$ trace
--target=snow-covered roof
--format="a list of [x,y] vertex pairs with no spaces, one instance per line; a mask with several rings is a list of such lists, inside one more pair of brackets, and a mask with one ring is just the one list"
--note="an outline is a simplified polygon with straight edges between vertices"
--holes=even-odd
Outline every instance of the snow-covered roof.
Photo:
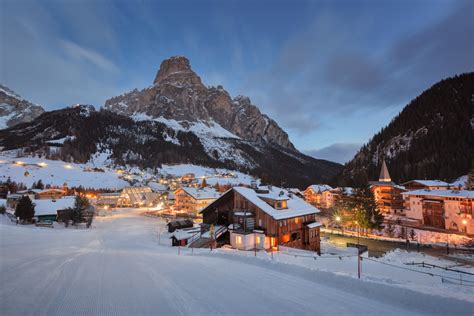
[[[277,187],[273,187],[266,193],[258,193],[253,189],[245,187],[234,187],[233,190],[243,196],[253,204],[272,217],[277,220],[319,213],[319,209],[311,205],[300,198],[294,195],[289,196],[287,191]],[[278,199],[281,191],[285,192],[287,199],[287,209],[276,209],[267,203],[262,199]]]
[[474,198],[474,191],[468,190],[432,190],[420,189],[422,190],[418,190],[410,191],[402,193],[402,195],[414,195],[433,196],[448,197],[469,198]]
[[311,185],[306,189],[311,189],[315,192],[321,192],[333,189],[331,186],[324,184],[313,184],[315,185]]
[[19,193],[26,193],[33,192],[37,194],[39,194],[49,192],[59,192],[63,193],[65,191],[61,189],[56,189],[52,188],[50,189],[30,189],[19,191],[16,192]]
[[220,193],[214,189],[212,188],[195,188],[183,187],[181,189],[191,196],[196,199],[216,199],[220,197]]
[[116,198],[120,197],[121,193],[119,192],[112,192],[110,193],[100,193],[96,195],[99,197],[118,197]]
[[448,183],[443,181],[437,180],[412,180],[402,184],[403,185],[407,185],[407,184],[415,182],[421,184],[425,186],[447,186],[450,184]]
[[297,194],[302,194],[301,190],[300,190],[297,188],[288,188],[287,190],[290,192]]
[[58,210],[67,209],[65,208],[73,207],[75,202],[75,197],[71,196],[67,196],[69,197],[65,197],[58,199],[54,200],[48,199],[36,199],[32,201],[35,205],[35,216],[42,215],[56,215]]
[[317,221],[306,225],[307,227],[311,229],[314,228],[320,227],[323,225],[319,222]]
[[155,182],[149,182],[148,185],[153,191],[158,192],[162,192],[167,191],[168,187],[166,185]]
[[457,187],[461,186],[462,187],[466,187],[468,180],[468,175],[465,175],[460,177],[449,185],[453,186],[451,187]]
[[350,187],[339,187],[338,189],[339,191],[344,193],[348,195],[353,195],[354,193],[354,188]]
[[188,239],[199,233],[200,233],[201,228],[198,226],[196,227],[187,228],[181,229],[176,229],[171,235],[171,237],[175,237],[177,240],[181,240]]

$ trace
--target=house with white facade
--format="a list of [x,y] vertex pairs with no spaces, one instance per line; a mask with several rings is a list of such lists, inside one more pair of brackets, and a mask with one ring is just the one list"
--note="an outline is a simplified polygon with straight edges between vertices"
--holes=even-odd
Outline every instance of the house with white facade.
[[426,226],[441,229],[461,232],[470,235],[474,235],[474,222],[473,218],[474,198],[474,191],[464,190],[437,190],[421,189],[402,193],[405,203],[405,211],[406,217],[417,221],[420,226]]

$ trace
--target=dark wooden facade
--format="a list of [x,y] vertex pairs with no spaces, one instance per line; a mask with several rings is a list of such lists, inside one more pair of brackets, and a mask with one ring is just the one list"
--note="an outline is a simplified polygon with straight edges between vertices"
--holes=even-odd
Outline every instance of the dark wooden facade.
[[234,223],[234,212],[249,212],[253,214],[255,221],[255,229],[263,230],[266,236],[270,238],[270,242],[272,246],[284,245],[290,247],[305,249],[320,252],[320,230],[318,226],[310,229],[307,225],[316,221],[316,213],[307,215],[276,220],[236,191],[230,190],[202,211],[204,223],[209,224],[228,225]]

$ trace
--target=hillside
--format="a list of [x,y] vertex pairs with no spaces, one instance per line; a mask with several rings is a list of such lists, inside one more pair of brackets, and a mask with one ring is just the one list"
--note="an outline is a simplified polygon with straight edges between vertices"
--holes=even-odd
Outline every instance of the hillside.
[[474,91],[474,73],[467,73],[438,82],[413,100],[391,121],[389,125],[381,129],[367,144],[363,146],[351,161],[346,164],[343,171],[338,178],[339,184],[352,185],[358,185],[367,181],[377,179],[383,159],[385,159],[389,168],[393,180],[400,183],[413,179],[437,179],[450,181],[467,174],[474,154]]
[[134,119],[105,110],[96,111],[92,106],[78,105],[72,107],[45,113],[32,122],[20,124],[8,129],[0,130],[0,145],[4,151],[13,151],[19,156],[39,155],[51,159],[57,159],[69,162],[85,163],[99,155],[104,156],[108,163],[112,165],[136,167],[155,170],[166,164],[181,164],[185,163],[210,167],[237,170],[254,175],[266,181],[278,184],[283,181],[289,186],[303,187],[311,183],[327,181],[338,173],[342,167],[338,164],[312,158],[293,150],[270,144],[251,142],[227,135],[226,131],[214,126],[214,130],[206,125],[193,124],[190,131],[171,127],[159,121]]

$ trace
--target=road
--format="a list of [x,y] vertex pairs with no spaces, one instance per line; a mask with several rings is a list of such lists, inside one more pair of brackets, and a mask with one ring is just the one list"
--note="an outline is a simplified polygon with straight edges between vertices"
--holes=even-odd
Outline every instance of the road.
[[[389,251],[399,248],[407,250],[407,245],[403,242],[394,242],[379,240],[360,238],[360,244],[368,246],[369,252],[369,256],[378,257]],[[337,234],[333,234],[325,232],[321,232],[322,238],[326,237],[329,242],[335,245],[343,247],[348,243],[358,243],[358,237]],[[430,247],[424,246],[420,246],[420,251],[436,257],[445,258],[447,257],[446,247],[436,246]],[[451,260],[459,260],[466,264],[474,265],[474,261],[467,259],[462,259],[458,258],[454,259],[450,257]],[[408,251],[417,251],[417,246],[414,242],[409,245]],[[450,247],[450,253],[454,253],[456,250]]]
[[382,284],[361,281],[348,277],[275,263],[270,265],[266,262],[234,260],[230,258],[208,256],[200,254],[177,254],[176,248],[157,244],[157,227],[162,224],[159,219],[140,216],[137,211],[129,211],[97,219],[93,229],[52,229],[0,224],[0,311],[2,315],[213,315],[281,315],[296,314],[349,315],[353,314],[376,315],[454,314],[459,315],[471,314],[474,305],[465,301],[432,296]]

